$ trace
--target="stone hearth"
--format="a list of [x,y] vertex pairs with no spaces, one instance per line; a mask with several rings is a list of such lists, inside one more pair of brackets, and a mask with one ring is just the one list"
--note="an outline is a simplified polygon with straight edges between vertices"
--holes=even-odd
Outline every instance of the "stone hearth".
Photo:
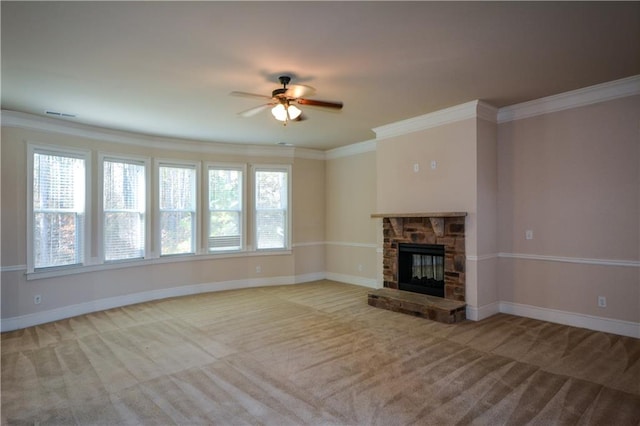
[[463,302],[458,302],[428,295],[386,288],[382,289],[373,290],[368,293],[368,304],[371,306],[425,318],[443,323],[450,324],[466,320],[466,304]]

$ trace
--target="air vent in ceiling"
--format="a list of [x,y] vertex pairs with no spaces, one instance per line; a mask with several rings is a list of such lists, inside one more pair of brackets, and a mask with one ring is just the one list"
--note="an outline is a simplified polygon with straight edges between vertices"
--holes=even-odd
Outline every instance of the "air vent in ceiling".
[[45,110],[45,114],[48,115],[57,117],[70,118],[75,118],[76,116],[76,114],[65,113],[56,111],[49,110]]

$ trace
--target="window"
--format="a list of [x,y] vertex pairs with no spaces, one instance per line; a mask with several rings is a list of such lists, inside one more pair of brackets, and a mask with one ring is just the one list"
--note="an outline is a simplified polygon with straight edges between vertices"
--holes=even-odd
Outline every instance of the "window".
[[255,167],[254,179],[255,183],[255,236],[257,249],[283,249],[289,247],[289,216],[288,211],[289,199],[289,168],[279,167],[265,167]]
[[105,261],[112,261],[141,258],[145,257],[146,215],[146,199],[147,165],[145,161],[105,157],[102,162],[103,170],[102,200],[103,214],[103,255]]
[[30,178],[30,207],[29,227],[30,231],[29,270],[84,264],[85,249],[87,234],[86,190],[89,173],[88,168],[89,153],[36,147],[29,145]]
[[[97,163],[99,169],[92,174],[92,154],[90,150],[32,144],[28,143],[27,275],[34,279],[83,271],[79,266],[95,266],[117,262],[172,256],[205,254],[244,255],[255,251],[286,250],[290,248],[291,219],[289,209],[291,197],[291,165],[250,165],[242,163],[206,163],[176,159],[155,159],[151,169],[151,158],[98,152]],[[91,206],[97,206],[98,213],[91,214]],[[92,185],[92,176],[98,177],[97,185]],[[206,175],[200,172],[205,165]],[[94,196],[91,188],[98,188]],[[94,218],[98,223],[92,226]]]
[[194,254],[196,250],[197,220],[197,166],[193,164],[189,165],[160,163],[158,167],[158,181],[159,227],[160,255]]
[[235,250],[243,250],[244,230],[243,188],[244,166],[231,166],[209,165],[208,170],[208,220],[209,224],[208,235],[208,252]]

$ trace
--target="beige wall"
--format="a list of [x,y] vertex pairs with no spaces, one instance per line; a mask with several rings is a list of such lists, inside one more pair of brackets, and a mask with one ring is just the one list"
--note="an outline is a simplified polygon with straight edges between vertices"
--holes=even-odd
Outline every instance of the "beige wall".
[[[147,146],[139,146],[47,132],[3,127],[2,132],[1,160],[2,252],[2,318],[12,318],[79,305],[86,306],[94,301],[121,297],[141,293],[152,295],[163,290],[206,284],[208,289],[215,289],[217,283],[226,286],[235,281],[241,287],[245,281],[251,285],[300,281],[324,273],[325,265],[323,240],[325,232],[325,177],[324,160],[300,158],[235,154],[214,154],[205,146],[198,152],[159,149]],[[97,170],[97,152],[140,155],[154,158],[292,165],[292,242],[294,247],[291,253],[277,255],[249,254],[239,257],[204,258],[166,263],[151,260],[140,266],[124,266],[119,269],[106,269],[98,267],[94,271],[57,277],[27,280],[25,275],[26,251],[27,142],[90,149],[93,154],[93,176]],[[97,201],[94,196],[93,214],[94,234],[97,215]],[[42,303],[36,306],[32,300],[35,294],[42,295]],[[93,239],[91,256],[97,256],[97,242]],[[95,194],[98,182],[95,178],[92,183]],[[154,221],[152,209],[149,214]]]
[[[640,322],[640,269],[636,266],[606,266],[607,262],[640,260],[640,137],[639,133],[640,95],[504,123],[499,126],[498,138],[499,224],[498,231],[499,251],[513,257],[501,256],[499,271],[499,296],[502,301],[629,321]],[[597,308],[597,296],[607,296],[607,308]],[[525,240],[525,230],[533,230],[533,240]]]
[[375,244],[375,221],[369,216],[375,212],[376,194],[376,153],[372,151],[328,160],[326,164],[327,173],[326,180],[327,198],[326,207],[326,241],[351,242]]
[[477,292],[477,304],[478,308],[499,302],[497,268],[497,205],[498,189],[497,166],[497,124],[480,118],[477,122],[477,214],[476,227],[477,231],[476,248],[477,257],[470,261],[478,263],[476,269],[478,285]]
[[476,148],[477,156],[476,176],[477,190],[477,239],[476,253],[480,256],[493,255],[497,253],[497,206],[498,188],[497,163],[498,159],[497,152],[497,124],[479,118],[477,122],[477,144]]
[[[518,304],[567,313],[571,313],[631,322],[639,323],[640,279],[637,267],[606,266],[602,265],[520,259],[499,258],[500,299],[504,302]],[[607,308],[597,307],[597,296],[607,296]]]
[[370,217],[376,207],[376,153],[371,151],[326,160],[326,256],[327,261],[326,270],[329,275],[351,282],[373,285],[377,276],[376,235],[376,220]]
[[300,276],[308,274],[323,274],[326,268],[324,241],[326,229],[325,213],[326,213],[325,160],[315,160],[300,158],[296,158],[293,165],[292,176],[293,182],[292,195],[294,208],[292,214],[293,225],[292,234],[295,257],[295,275]]
[[[467,212],[474,215],[476,202],[476,119],[469,119],[378,141],[377,146],[377,213],[443,212]],[[438,162],[435,171],[429,167],[432,160]],[[419,171],[414,173],[414,166],[418,162]]]

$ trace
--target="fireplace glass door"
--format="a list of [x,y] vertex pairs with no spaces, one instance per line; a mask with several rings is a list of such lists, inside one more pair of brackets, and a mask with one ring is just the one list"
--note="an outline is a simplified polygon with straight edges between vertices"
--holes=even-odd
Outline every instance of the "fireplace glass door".
[[443,245],[420,244],[408,244],[400,243],[398,253],[398,284],[400,290],[416,292],[440,297],[444,297],[444,259],[445,251]]

